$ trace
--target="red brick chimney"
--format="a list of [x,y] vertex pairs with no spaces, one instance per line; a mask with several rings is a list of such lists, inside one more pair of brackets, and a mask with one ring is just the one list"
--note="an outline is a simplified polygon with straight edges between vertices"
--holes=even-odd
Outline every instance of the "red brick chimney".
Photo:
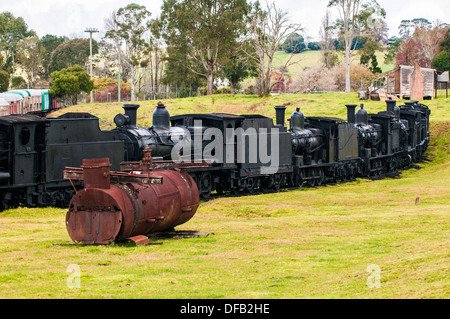
[[414,69],[410,77],[410,99],[413,100],[423,100],[424,82],[424,78],[420,70],[420,66],[419,66],[418,62],[416,62],[414,68]]

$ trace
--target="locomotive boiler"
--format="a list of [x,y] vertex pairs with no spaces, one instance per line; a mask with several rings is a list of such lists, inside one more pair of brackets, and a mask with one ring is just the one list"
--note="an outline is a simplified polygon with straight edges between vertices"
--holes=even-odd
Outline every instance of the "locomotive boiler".
[[151,158],[148,151],[142,162],[144,165],[134,166],[132,172],[111,172],[109,158],[83,160],[82,170],[71,168],[65,169],[65,178],[73,180],[83,179],[84,183],[84,188],[76,193],[70,202],[69,209],[66,215],[66,228],[72,240],[77,243],[90,244],[108,244],[115,241],[123,241],[127,239],[173,228],[188,221],[194,216],[199,204],[199,196],[198,189],[194,181],[185,171],[165,169],[151,169]]
[[166,160],[170,159],[172,147],[185,138],[185,131],[177,127],[170,127],[170,116],[165,106],[160,101],[153,114],[153,126],[149,128],[138,127],[136,124],[137,118],[137,110],[140,106],[136,104],[125,104],[123,107],[126,113],[115,115],[114,122],[117,127],[111,131],[119,134],[119,139],[124,140],[124,158],[130,161],[138,161],[144,156],[143,151],[149,147],[152,151],[152,156],[156,158],[161,158]]
[[292,114],[290,120],[290,128],[292,143],[292,152],[295,157],[299,158],[299,164],[310,165],[313,163],[318,163],[321,161],[322,157],[320,152],[325,142],[325,135],[322,129],[313,127],[306,129],[305,126],[305,120],[304,115],[298,106]]

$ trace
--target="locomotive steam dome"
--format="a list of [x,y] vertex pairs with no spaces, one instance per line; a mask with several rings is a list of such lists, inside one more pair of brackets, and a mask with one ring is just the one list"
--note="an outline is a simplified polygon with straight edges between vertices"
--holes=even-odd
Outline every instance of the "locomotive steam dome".
[[291,122],[290,120],[291,129],[301,130],[304,129],[304,123],[305,119],[304,118],[304,114],[300,111],[300,107],[297,107],[295,111],[291,114]]
[[361,108],[357,111],[356,112],[356,123],[367,124],[368,124],[369,116],[367,110],[366,111],[363,107],[365,106],[362,104],[360,106]]
[[170,129],[170,116],[169,112],[166,108],[166,107],[162,102],[158,102],[157,106],[154,112],[153,113],[153,127],[156,128],[166,129],[166,130]]

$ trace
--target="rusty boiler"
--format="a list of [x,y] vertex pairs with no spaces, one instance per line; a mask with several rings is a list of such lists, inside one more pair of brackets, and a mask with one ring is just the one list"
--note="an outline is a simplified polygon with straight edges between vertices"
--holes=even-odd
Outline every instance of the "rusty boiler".
[[118,172],[110,171],[110,165],[108,157],[100,159],[85,159],[81,168],[66,168],[65,177],[69,179],[84,179],[84,189],[78,191],[71,200],[66,217],[66,225],[69,235],[74,242],[86,244],[107,244],[116,241],[121,241],[138,236],[171,229],[190,220],[194,216],[199,204],[199,192],[196,184],[189,174],[182,170],[176,169],[162,169],[150,170],[151,161],[141,161],[142,167],[138,166],[138,170],[126,172]]

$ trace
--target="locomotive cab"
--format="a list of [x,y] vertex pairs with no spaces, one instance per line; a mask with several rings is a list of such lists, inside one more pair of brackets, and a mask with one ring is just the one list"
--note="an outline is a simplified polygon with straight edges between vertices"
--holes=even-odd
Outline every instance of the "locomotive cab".
[[1,145],[0,162],[0,194],[3,190],[8,190],[12,186],[21,188],[15,194],[15,198],[4,198],[2,193],[1,199],[17,201],[30,205],[33,203],[32,193],[36,184],[44,181],[43,170],[45,163],[45,136],[48,123],[47,119],[32,115],[11,115],[0,118],[0,141]]

